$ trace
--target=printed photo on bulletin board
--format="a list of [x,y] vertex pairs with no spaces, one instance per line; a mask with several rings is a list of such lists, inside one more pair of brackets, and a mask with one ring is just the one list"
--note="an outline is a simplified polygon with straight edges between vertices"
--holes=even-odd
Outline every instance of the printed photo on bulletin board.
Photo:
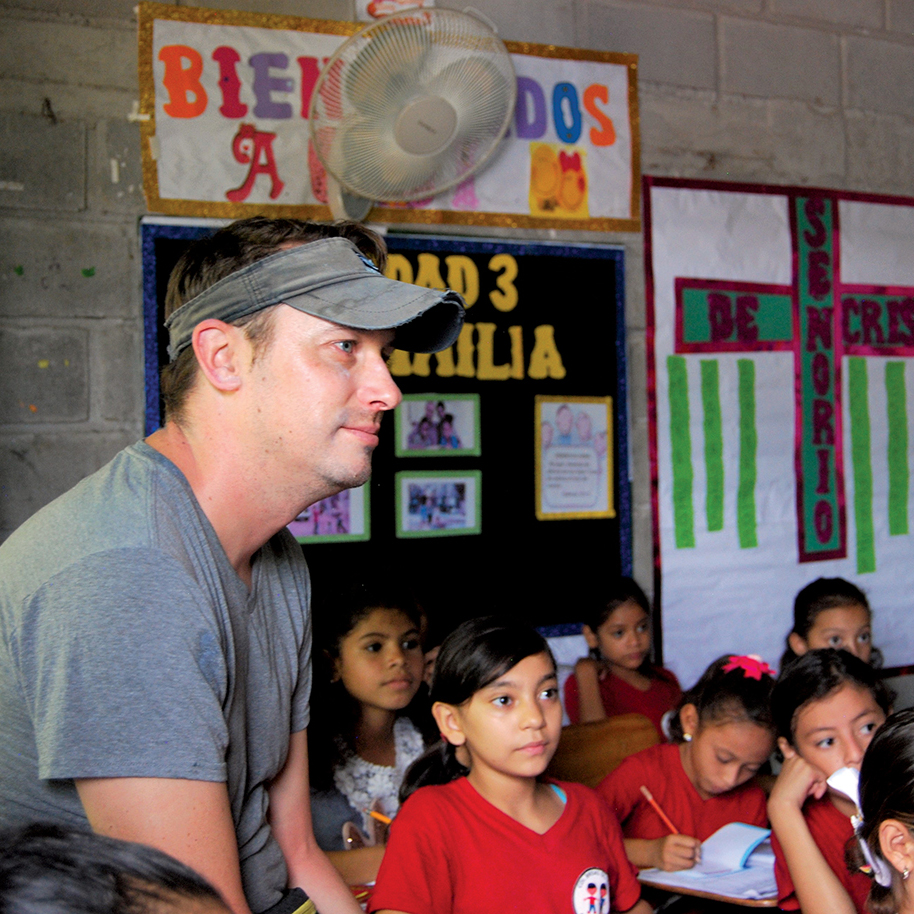
[[[535,625],[580,621],[578,606],[611,575],[631,573],[631,536],[628,462],[624,320],[624,252],[609,245],[568,245],[387,233],[389,277],[427,287],[452,287],[466,297],[467,320],[454,347],[437,354],[394,352],[388,366],[405,399],[383,423],[359,530],[351,491],[348,523],[338,505],[299,518],[316,597],[358,574],[405,575],[428,612],[457,620],[486,612],[516,612]],[[591,416],[592,436],[607,431],[606,473],[612,477],[611,496],[596,514],[541,521],[537,516],[537,397],[547,404],[566,402]],[[211,233],[219,222],[148,216],[142,223],[148,433],[162,422],[157,372],[167,358],[163,321],[165,286],[173,265],[192,240]],[[397,511],[397,473],[421,486],[431,471],[451,484],[458,479],[475,514],[453,512],[453,502],[434,520]],[[459,440],[459,448],[408,448],[411,423],[431,402],[455,418],[448,437]],[[601,418],[611,401],[612,421]],[[440,535],[449,525],[458,535]]]
[[414,537],[471,535],[480,533],[481,474],[477,471],[465,473],[461,472],[438,473],[430,472],[404,472],[396,474],[397,536],[403,538]]
[[535,451],[537,516],[540,520],[614,516],[612,465],[612,397],[537,397],[535,425],[537,434]]
[[369,507],[370,490],[367,484],[354,489],[347,489],[315,503],[307,508],[292,522],[288,525],[290,531],[301,543],[360,541],[370,539]]
[[463,455],[480,456],[479,418],[480,398],[475,394],[452,394],[448,396],[429,393],[417,395],[407,394],[395,412],[396,440],[396,456],[452,456]]

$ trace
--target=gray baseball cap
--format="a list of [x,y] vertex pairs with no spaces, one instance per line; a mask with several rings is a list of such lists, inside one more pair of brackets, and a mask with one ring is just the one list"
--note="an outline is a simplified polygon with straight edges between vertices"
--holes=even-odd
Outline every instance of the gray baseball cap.
[[435,352],[451,346],[456,340],[462,326],[465,312],[463,298],[454,291],[428,289],[387,278],[347,239],[334,237],[298,245],[266,257],[223,278],[174,311],[164,323],[170,334],[169,355],[173,361],[190,343],[195,326],[204,320],[214,318],[229,323],[273,305],[284,304],[311,315],[350,328],[366,330],[394,329],[394,345],[401,350],[416,352]]

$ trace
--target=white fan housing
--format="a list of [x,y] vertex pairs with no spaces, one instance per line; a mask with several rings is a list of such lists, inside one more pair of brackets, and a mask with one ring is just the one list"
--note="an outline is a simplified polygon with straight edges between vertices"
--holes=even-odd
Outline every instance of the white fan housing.
[[347,40],[328,61],[314,87],[309,116],[313,148],[326,170],[349,193],[372,200],[407,201],[430,197],[461,182],[488,161],[508,127],[516,97],[516,77],[509,53],[492,29],[476,16],[443,8],[415,9],[399,12],[371,24]]

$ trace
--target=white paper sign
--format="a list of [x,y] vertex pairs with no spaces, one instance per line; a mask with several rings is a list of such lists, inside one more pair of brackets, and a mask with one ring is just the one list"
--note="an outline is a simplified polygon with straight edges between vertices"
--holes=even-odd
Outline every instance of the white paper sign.
[[914,629],[909,625],[914,581],[910,431],[914,414],[914,257],[914,208],[907,201],[806,188],[760,188],[650,178],[647,245],[650,335],[651,432],[662,602],[664,661],[688,685],[718,656],[727,652],[756,653],[777,667],[791,623],[795,593],[814,578],[843,576],[866,592],[874,613],[874,639],[890,667],[914,660]]

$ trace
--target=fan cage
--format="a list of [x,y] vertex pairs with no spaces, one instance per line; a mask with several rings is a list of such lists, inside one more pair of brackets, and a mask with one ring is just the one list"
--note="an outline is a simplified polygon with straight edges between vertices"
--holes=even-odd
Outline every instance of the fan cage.
[[[404,202],[431,197],[459,183],[481,167],[495,151],[508,126],[516,97],[516,79],[511,59],[502,42],[485,23],[468,14],[433,8],[399,12],[365,28],[342,45],[324,67],[314,88],[309,115],[314,150],[326,170],[349,192],[375,200]],[[397,142],[393,133],[399,112],[422,97],[438,97],[453,108],[457,118],[453,136],[436,151],[426,156],[407,152]]]

